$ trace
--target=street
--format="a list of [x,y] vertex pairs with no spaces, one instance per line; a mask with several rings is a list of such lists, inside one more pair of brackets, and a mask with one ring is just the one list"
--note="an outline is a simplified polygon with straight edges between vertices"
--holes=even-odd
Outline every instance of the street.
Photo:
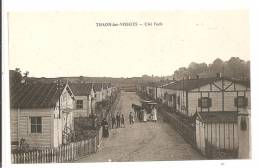
[[158,113],[158,120],[156,123],[152,122],[143,122],[135,121],[134,125],[129,125],[129,121],[128,116],[130,111],[134,111],[131,107],[132,103],[140,104],[139,99],[135,92],[124,92],[122,91],[120,100],[118,104],[116,112],[124,113],[126,128],[110,129],[110,133],[109,138],[103,138],[103,141],[97,153],[92,154],[84,157],[75,162],[103,162],[110,161],[114,162],[129,161],[161,161],[184,160],[192,160],[205,159],[200,154],[191,147],[191,145],[184,141],[184,140],[168,123],[164,122],[160,115]]

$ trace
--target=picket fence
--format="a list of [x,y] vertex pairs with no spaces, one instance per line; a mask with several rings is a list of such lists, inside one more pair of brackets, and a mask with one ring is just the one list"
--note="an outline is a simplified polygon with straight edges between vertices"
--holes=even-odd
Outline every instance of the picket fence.
[[90,139],[77,142],[73,142],[69,144],[63,145],[59,147],[55,148],[49,148],[42,150],[33,151],[24,153],[11,154],[11,159],[12,163],[59,163],[70,162],[78,159],[83,156],[96,152],[99,144],[97,142],[99,141],[97,136],[95,137]]

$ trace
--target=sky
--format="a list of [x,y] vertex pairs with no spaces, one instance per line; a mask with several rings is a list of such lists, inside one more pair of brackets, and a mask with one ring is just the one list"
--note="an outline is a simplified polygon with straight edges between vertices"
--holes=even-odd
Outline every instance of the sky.
[[[18,66],[23,72],[30,71],[29,76],[38,77],[81,76],[116,77],[126,77],[141,76],[145,74],[151,75],[162,76],[172,75],[177,68],[187,66],[192,62],[200,63],[204,62],[208,64],[215,60],[216,58],[220,58],[225,61],[233,57],[239,57],[244,60],[249,60],[249,23],[248,12],[243,10],[238,11],[182,11],[160,12],[44,12],[25,12],[9,13],[9,68],[14,69]],[[143,26],[110,26],[97,27],[95,23],[110,23],[135,22]],[[146,22],[155,23],[161,23],[160,26],[144,26]]]

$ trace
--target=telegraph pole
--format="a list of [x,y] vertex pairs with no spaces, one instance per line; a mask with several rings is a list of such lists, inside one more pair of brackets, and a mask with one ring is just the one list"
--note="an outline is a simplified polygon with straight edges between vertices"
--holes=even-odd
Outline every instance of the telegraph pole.
[[60,117],[61,106],[60,108],[61,105],[60,98],[61,97],[60,92],[60,86],[61,88],[60,84],[60,80],[58,80],[57,83],[57,87],[59,96],[58,105],[58,110],[59,112],[58,117],[60,120],[61,115]]

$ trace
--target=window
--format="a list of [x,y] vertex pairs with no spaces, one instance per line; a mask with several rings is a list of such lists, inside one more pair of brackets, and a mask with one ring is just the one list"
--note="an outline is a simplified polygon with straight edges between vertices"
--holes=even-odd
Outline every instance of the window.
[[239,96],[235,98],[235,106],[240,108],[245,107],[248,105],[248,99],[244,96]]
[[83,100],[77,100],[76,103],[76,108],[79,109],[83,109]]
[[207,108],[211,107],[212,103],[210,102],[212,102],[211,98],[207,97],[203,97],[199,99],[198,102],[198,106],[202,108]]
[[29,118],[31,119],[31,133],[42,133],[42,118],[40,117],[33,117]]

